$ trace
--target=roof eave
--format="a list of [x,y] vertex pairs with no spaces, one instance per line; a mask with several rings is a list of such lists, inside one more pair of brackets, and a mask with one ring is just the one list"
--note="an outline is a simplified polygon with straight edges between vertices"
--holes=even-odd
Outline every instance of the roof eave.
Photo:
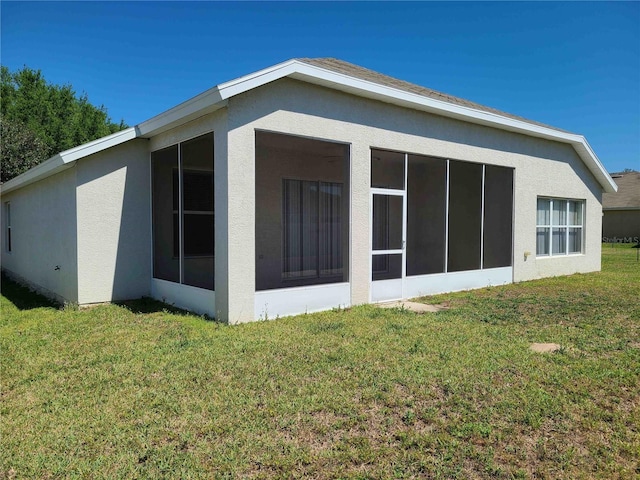
[[141,137],[150,137],[227,106],[228,99],[235,96],[284,77],[289,76],[295,71],[297,66],[303,64],[295,60],[287,61],[216,86],[142,123],[137,126]]
[[77,160],[126,142],[137,137],[135,126],[126,129],[59,153],[38,165],[10,180],[0,186],[0,192],[5,194],[60,172],[72,166]]
[[298,67],[295,72],[289,75],[292,78],[320,85],[388,103],[429,112],[439,115],[536,137],[571,144],[607,194],[617,192],[617,186],[608,173],[586,140],[584,136],[570,133],[489,112],[455,104],[356,78],[302,62],[296,62]]
[[603,207],[602,211],[640,211],[640,204],[639,206],[623,207]]
[[67,162],[66,164],[60,154],[53,157],[23,173],[0,185],[0,194],[6,194],[10,192],[36,182],[49,176],[53,175],[73,166],[73,162]]
[[[136,126],[61,153],[41,165],[41,167],[59,157],[65,164],[138,137],[148,138],[224,107],[230,98],[284,77],[288,77],[342,91],[360,96],[453,118],[527,135],[571,144],[607,194],[616,192],[618,188],[583,136],[569,133],[461,105],[454,104],[361,79],[293,59],[216,86]],[[6,193],[27,183],[34,175],[35,168],[1,186]],[[44,178],[40,174],[37,179]]]

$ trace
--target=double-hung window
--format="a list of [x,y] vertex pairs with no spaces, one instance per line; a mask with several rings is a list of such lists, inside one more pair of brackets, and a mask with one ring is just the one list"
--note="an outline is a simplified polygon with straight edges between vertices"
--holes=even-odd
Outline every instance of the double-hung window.
[[584,235],[584,201],[552,198],[537,198],[536,252],[536,256],[553,256],[577,254],[583,253]]

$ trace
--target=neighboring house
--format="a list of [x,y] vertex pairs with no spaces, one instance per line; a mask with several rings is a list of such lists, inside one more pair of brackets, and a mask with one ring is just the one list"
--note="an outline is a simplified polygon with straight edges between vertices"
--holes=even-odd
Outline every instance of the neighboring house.
[[615,242],[640,243],[640,171],[627,172],[617,173],[611,175],[618,187],[617,193],[604,193],[603,198],[603,242]]
[[57,299],[85,304],[149,296],[231,323],[479,287],[600,269],[602,192],[615,192],[616,186],[583,137],[414,85],[336,59],[295,59],[217,86],[132,128],[61,153],[2,186],[2,269]]

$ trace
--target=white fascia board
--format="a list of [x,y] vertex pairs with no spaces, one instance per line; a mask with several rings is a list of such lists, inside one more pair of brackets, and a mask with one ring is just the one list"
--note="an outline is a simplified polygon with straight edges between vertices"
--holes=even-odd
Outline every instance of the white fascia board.
[[62,152],[59,154],[65,163],[68,163],[79,159],[99,152],[126,142],[137,137],[137,132],[135,127],[129,127],[129,128],[70,149]]
[[66,164],[59,153],[44,162],[0,185],[0,193],[5,194],[22,187],[59,172],[73,165],[74,164]]
[[290,60],[279,64],[219,85],[139,125],[139,135],[147,137],[158,133],[227,105],[228,99],[281,78],[288,77],[356,95],[419,110],[527,135],[571,144],[602,186],[605,192],[611,193],[617,191],[617,187],[583,136],[569,133],[465,106],[450,103],[353,77],[295,60]]
[[179,125],[226,106],[229,98],[287,76],[295,72],[297,65],[302,65],[293,59],[282,63],[216,86],[142,123],[138,125],[139,134],[144,137],[152,136]]
[[573,144],[575,150],[585,163],[587,167],[598,180],[606,193],[614,193],[618,191],[618,186],[607,171],[587,141],[585,137],[580,136],[580,141]]
[[[342,91],[360,96],[453,118],[537,137],[571,144],[590,170],[601,184],[605,192],[612,193],[617,191],[617,187],[583,136],[564,132],[489,112],[454,104],[360,79],[295,60],[290,60],[282,63],[216,86],[136,126],[61,153],[41,165],[44,166],[59,156],[65,164],[138,137],[149,137],[214,111],[227,105],[228,99],[281,78],[288,77]],[[2,185],[2,190],[7,192],[24,185],[24,179],[33,177],[37,167]],[[38,175],[38,179],[43,178],[45,175]]]
[[47,177],[53,175],[73,166],[76,160],[107,149],[136,138],[136,129],[132,127],[59,153],[49,159],[1,185],[0,190],[1,193],[7,193],[35,182]]

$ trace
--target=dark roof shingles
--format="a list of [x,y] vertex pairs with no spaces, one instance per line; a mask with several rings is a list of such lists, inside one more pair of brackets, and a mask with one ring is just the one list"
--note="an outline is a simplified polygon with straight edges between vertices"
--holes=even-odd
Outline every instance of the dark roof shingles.
[[636,208],[640,209],[640,172],[635,171],[616,174],[611,175],[618,187],[617,193],[603,193],[603,209],[618,208]]

